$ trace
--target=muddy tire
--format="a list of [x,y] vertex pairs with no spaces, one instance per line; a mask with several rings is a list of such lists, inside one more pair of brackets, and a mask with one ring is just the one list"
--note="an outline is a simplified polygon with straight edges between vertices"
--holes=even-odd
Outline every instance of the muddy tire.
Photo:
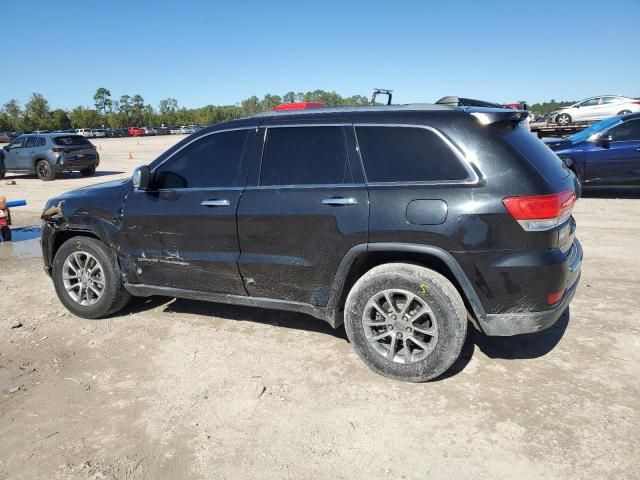
[[401,263],[391,263],[378,266],[367,272],[355,283],[347,298],[345,306],[345,326],[348,337],[361,359],[374,371],[389,378],[413,382],[422,382],[438,377],[451,367],[459,356],[465,340],[467,328],[467,314],[462,298],[452,283],[437,272],[420,266]]
[[43,181],[50,181],[54,180],[56,175],[51,166],[47,160],[41,159],[43,160],[38,160],[35,167],[36,173],[39,179]]
[[53,261],[52,276],[55,289],[59,299],[68,310],[80,317],[90,319],[96,319],[108,316],[122,309],[130,301],[130,296],[123,286],[121,274],[115,255],[106,244],[93,238],[78,236],[66,241],[58,250]]
[[88,177],[95,175],[96,169],[96,167],[92,167],[81,170],[80,171],[80,172],[83,176]]
[[6,226],[0,229],[0,236],[2,240],[7,242],[12,240],[12,236],[10,227]]

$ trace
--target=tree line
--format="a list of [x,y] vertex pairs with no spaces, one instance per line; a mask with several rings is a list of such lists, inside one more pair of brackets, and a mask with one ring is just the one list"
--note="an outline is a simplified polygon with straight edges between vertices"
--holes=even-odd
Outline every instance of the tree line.
[[[234,105],[209,105],[198,108],[190,108],[180,107],[176,98],[167,98],[160,101],[157,108],[145,102],[142,96],[138,94],[132,96],[125,94],[115,99],[107,88],[99,87],[93,97],[94,108],[78,106],[71,110],[51,109],[45,97],[39,93],[33,93],[23,108],[17,99],[8,100],[0,109],[0,131],[63,130],[73,128],[97,128],[106,127],[117,128],[133,126],[182,125],[194,124],[207,125],[267,111],[282,103],[302,101],[311,101],[322,102],[329,106],[361,106],[370,104],[369,99],[362,95],[343,97],[337,93],[320,90],[304,92],[287,92],[283,96],[267,94],[261,99],[256,96],[250,97]],[[545,115],[560,107],[573,104],[573,101],[557,101],[553,99],[549,101],[531,105],[530,111],[537,115]]]
[[157,109],[146,103],[141,95],[137,94],[132,96],[125,94],[117,98],[112,97],[110,90],[100,86],[93,97],[95,109],[77,105],[73,110],[51,109],[45,97],[39,93],[33,93],[23,108],[17,99],[11,99],[0,108],[0,131],[66,130],[72,128],[99,128],[106,127],[117,128],[133,126],[184,125],[193,124],[206,125],[238,118],[269,110],[283,102],[306,101],[322,102],[329,106],[348,106],[369,105],[369,99],[361,95],[343,97],[336,93],[320,90],[305,92],[288,92],[282,96],[267,94],[261,99],[256,96],[252,96],[234,105],[209,105],[198,108],[190,108],[180,107],[176,98],[167,98],[160,101]]

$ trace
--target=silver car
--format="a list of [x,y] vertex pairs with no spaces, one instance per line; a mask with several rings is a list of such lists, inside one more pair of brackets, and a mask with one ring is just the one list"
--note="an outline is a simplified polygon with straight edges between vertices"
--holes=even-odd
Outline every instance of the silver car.
[[100,160],[96,147],[82,135],[59,133],[50,133],[48,134],[28,134],[19,136],[0,150],[0,180],[8,172],[35,173],[41,180],[46,181],[55,179],[56,175],[61,172],[79,171],[83,176],[90,176],[94,175]]
[[640,112],[640,99],[636,99],[620,96],[610,95],[589,98],[567,107],[563,107],[551,113],[549,117],[549,121],[562,125],[566,125],[578,121],[592,121],[632,113]]

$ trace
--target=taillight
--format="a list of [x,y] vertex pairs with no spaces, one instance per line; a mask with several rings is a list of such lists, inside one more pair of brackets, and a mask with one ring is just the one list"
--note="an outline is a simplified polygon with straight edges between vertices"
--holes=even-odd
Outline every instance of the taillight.
[[547,302],[549,305],[553,305],[557,303],[563,298],[565,290],[563,288],[562,290],[548,294],[547,298]]
[[554,194],[510,197],[504,198],[503,203],[513,218],[518,221],[523,228],[528,231],[542,231],[551,229],[562,224],[570,217],[573,206],[576,200],[575,194],[571,190],[567,190]]
[[51,149],[53,150],[52,151],[56,153],[60,153],[64,151],[64,149],[63,148],[55,147]]

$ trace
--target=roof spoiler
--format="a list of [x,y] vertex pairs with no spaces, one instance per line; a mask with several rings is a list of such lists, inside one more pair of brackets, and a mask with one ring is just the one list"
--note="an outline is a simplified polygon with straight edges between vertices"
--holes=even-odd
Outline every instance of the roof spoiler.
[[528,118],[529,114],[527,111],[506,109],[504,110],[498,110],[488,109],[483,111],[483,109],[474,109],[468,113],[473,116],[483,125],[506,124],[508,123],[514,126]]

